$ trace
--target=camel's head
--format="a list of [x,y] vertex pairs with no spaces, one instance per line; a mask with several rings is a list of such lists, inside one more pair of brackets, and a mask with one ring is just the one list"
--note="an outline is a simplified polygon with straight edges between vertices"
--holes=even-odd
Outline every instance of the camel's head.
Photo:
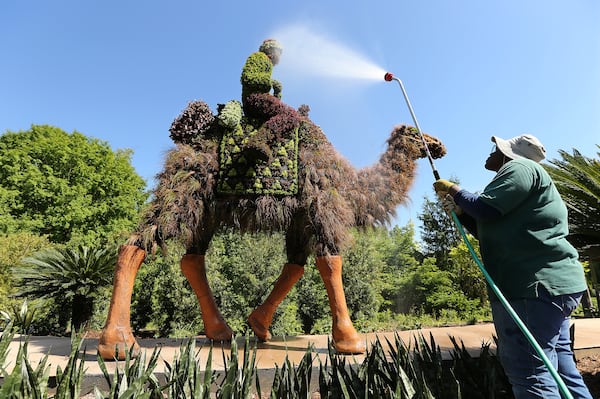
[[[393,130],[388,141],[388,149],[383,157],[394,166],[394,159],[398,159],[397,154],[403,154],[413,160],[427,157],[427,153],[423,144],[423,140],[417,129],[411,126],[401,125],[397,125]],[[435,159],[443,157],[446,153],[445,147],[440,140],[427,134],[422,134],[431,155]],[[399,170],[403,170],[403,165],[397,165]]]

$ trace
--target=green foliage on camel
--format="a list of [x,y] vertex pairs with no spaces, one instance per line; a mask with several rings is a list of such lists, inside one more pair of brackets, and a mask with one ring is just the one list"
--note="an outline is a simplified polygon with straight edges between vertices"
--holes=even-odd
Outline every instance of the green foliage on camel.
[[241,81],[242,81],[242,97],[245,98],[254,93],[268,93],[272,87],[272,82],[271,75],[273,67],[273,64],[265,53],[259,51],[252,54],[248,59],[243,69]]
[[[295,113],[291,113],[286,107],[281,107],[282,111],[288,113],[285,118],[275,115],[261,126],[256,126],[259,122],[256,118],[250,119],[244,116],[241,102],[232,100],[219,107],[217,118],[218,124],[223,129],[219,152],[220,159],[219,180],[217,189],[220,193],[229,194],[263,194],[292,195],[297,193],[297,187],[298,165],[297,161],[298,147],[298,122],[285,123],[297,119]],[[267,109],[263,106],[262,115],[267,114]],[[254,101],[254,96],[247,101]],[[261,108],[260,104],[254,108]],[[257,162],[262,158],[262,162]]]
[[242,89],[242,99],[244,100],[254,93],[269,93],[273,87],[273,95],[278,98],[281,98],[281,94],[282,88],[281,83],[271,77],[273,68],[277,64],[282,51],[282,47],[276,40],[268,39],[263,42],[258,51],[249,56],[243,68],[241,77]]
[[[275,40],[265,40],[258,51],[250,55],[243,68],[241,76],[243,104],[236,100],[219,105],[216,118],[207,105],[200,103],[191,103],[188,108],[171,126],[171,136],[176,143],[191,144],[216,135],[219,139],[219,169],[217,191],[222,194],[241,195],[245,194],[296,195],[298,188],[298,154],[300,115],[295,110],[280,102],[282,85],[271,77],[273,68],[278,62],[282,46]],[[195,122],[187,121],[198,113],[205,114]]]

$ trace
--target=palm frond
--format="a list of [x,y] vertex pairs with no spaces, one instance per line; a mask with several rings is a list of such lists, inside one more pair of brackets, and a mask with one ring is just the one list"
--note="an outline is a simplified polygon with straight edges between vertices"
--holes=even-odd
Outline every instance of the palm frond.
[[[577,248],[584,251],[587,247],[600,245],[600,161],[583,155],[574,148],[572,154],[560,149],[561,160],[551,160],[549,165],[543,165],[553,179],[569,211],[569,217],[570,239]],[[596,154],[600,157],[600,153]]]

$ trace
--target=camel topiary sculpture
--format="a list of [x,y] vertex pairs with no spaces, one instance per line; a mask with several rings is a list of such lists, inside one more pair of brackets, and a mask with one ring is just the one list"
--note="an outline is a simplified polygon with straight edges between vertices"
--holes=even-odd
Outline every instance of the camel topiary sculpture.
[[[138,348],[130,326],[130,304],[135,276],[147,253],[170,239],[177,239],[187,248],[180,265],[199,301],[206,337],[215,340],[231,340],[233,332],[219,312],[206,276],[205,254],[215,233],[224,228],[235,228],[242,232],[285,231],[287,261],[266,300],[250,314],[247,322],[260,340],[267,341],[271,338],[269,330],[275,310],[302,275],[309,256],[315,254],[316,264],[326,288],[332,314],[332,339],[338,353],[363,353],[366,345],[353,326],[347,308],[342,281],[342,251],[350,244],[350,228],[390,223],[397,207],[406,202],[408,190],[414,179],[417,159],[427,157],[423,142],[417,129],[402,125],[394,128],[388,141],[388,147],[374,166],[356,170],[337,152],[319,127],[309,119],[307,105],[295,110],[264,90],[244,95],[243,103],[232,101],[220,106],[216,115],[203,101],[192,101],[173,123],[169,132],[177,146],[168,152],[163,171],[157,175],[158,181],[152,200],[137,230],[120,249],[115,272],[113,292],[107,319],[99,341],[99,353],[104,359],[123,358],[126,348]],[[446,153],[441,141],[424,134],[431,156],[437,159]]]

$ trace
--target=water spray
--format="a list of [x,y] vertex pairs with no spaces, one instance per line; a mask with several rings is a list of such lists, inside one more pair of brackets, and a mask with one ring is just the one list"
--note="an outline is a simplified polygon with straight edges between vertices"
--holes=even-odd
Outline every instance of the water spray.
[[[473,259],[476,263],[483,274],[493,292],[497,297],[541,359],[558,385],[559,390],[566,399],[574,399],[565,383],[535,338],[510,304],[493,280],[485,268],[482,262],[472,246],[456,213],[452,210],[451,215]],[[435,179],[439,180],[440,176],[435,166],[427,144],[419,125],[408,97],[402,81],[391,73],[387,72],[384,76],[384,80],[390,82],[395,79],[398,82],[416,128],[420,136],[432,169]]]
[[423,134],[421,130],[415,114],[403,84],[401,80],[393,75],[392,73],[388,72],[384,74],[384,80],[390,82],[393,80],[397,81],[400,87],[406,103],[416,128],[418,132],[426,152],[427,157],[432,168],[433,174],[435,179],[438,180],[440,179],[440,175],[436,168],[431,154]]

